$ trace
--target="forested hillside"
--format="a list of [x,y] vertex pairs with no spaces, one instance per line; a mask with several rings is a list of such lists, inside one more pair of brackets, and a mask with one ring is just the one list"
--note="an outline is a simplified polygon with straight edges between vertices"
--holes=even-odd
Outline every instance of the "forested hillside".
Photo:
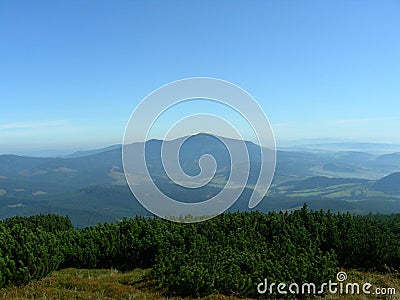
[[[11,155],[0,155],[0,219],[16,216],[27,216],[39,214],[49,214],[68,215],[75,226],[81,227],[139,216],[150,216],[148,212],[133,195],[127,184],[122,163],[122,155],[121,144],[105,148],[75,153],[66,157],[36,158]],[[400,176],[391,173],[399,171],[399,153],[376,155],[365,152],[347,151],[330,151],[315,152],[278,150],[275,176],[268,194],[256,209],[262,212],[299,209],[306,202],[310,208],[363,214],[374,213],[400,213]],[[150,140],[144,143],[134,143],[127,146],[133,151],[138,151],[145,146],[149,172],[157,187],[165,194],[178,201],[187,202],[203,202],[222,191],[230,175],[230,157],[225,144],[237,147],[242,143],[235,139],[221,138],[223,142],[208,134],[197,134],[187,138],[180,151],[180,163],[184,172],[192,176],[200,173],[199,160],[204,154],[211,154],[217,163],[215,176],[209,184],[198,189],[183,188],[180,184],[174,184],[166,173],[161,160],[161,149],[163,144],[176,145],[182,143],[182,138],[168,141]],[[247,141],[246,146],[249,153],[250,167],[250,174],[241,173],[246,169],[239,165],[232,169],[245,178],[249,175],[246,191],[229,211],[248,211],[249,196],[259,176],[260,162],[260,146]],[[140,185],[145,175],[136,173],[136,183]]]
[[227,213],[205,222],[190,224],[179,224],[156,218],[136,218],[112,224],[107,223],[78,230],[73,228],[68,219],[53,215],[24,218],[18,217],[0,222],[0,287],[23,284],[42,277],[55,270],[69,267],[80,268],[115,268],[121,270],[131,270],[137,268],[152,268],[151,275],[159,286],[169,295],[196,296],[217,293],[233,295],[258,297],[256,287],[266,276],[272,282],[313,282],[317,284],[335,279],[335,275],[339,268],[360,268],[365,270],[396,271],[400,264],[400,215],[383,216],[378,215],[358,216],[319,211],[310,211],[304,207],[300,210],[289,213]]

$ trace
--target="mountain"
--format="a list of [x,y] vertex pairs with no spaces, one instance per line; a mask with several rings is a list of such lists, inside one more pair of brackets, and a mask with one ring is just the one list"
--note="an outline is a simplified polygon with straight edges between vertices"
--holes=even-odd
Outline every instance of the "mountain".
[[398,153],[385,154],[380,156],[376,158],[375,162],[379,165],[384,166],[391,166],[395,165],[400,167],[400,152],[396,152]]
[[14,176],[19,173],[25,170],[31,169],[43,164],[52,160],[51,158],[46,158],[28,157],[13,155],[0,155],[0,176],[6,177],[9,176]]
[[391,174],[379,180],[375,183],[375,189],[389,194],[400,194],[400,172],[396,172],[396,173]]
[[[122,150],[120,144],[101,149],[77,152],[67,157],[49,158],[26,157],[13,155],[0,155],[0,219],[14,215],[25,215],[51,212],[69,215],[75,224],[81,226],[103,221],[111,221],[137,215],[149,215],[133,196],[127,185],[122,165]],[[257,208],[264,211],[279,209],[289,210],[301,206],[304,202],[311,203],[311,207],[338,210],[347,210],[357,213],[367,213],[371,211],[389,212],[398,210],[398,182],[395,175],[383,177],[400,170],[398,153],[380,156],[358,151],[343,151],[319,152],[278,150],[276,171],[272,186],[268,195]],[[202,201],[219,192],[230,175],[230,157],[224,143],[231,147],[238,147],[240,141],[224,138],[222,142],[212,136],[205,134],[200,134],[189,137],[185,137],[179,155],[180,164],[184,172],[193,176],[199,173],[199,158],[205,154],[210,154],[215,158],[217,165],[215,177],[207,186],[197,189],[184,188],[169,181],[161,160],[161,147],[163,142],[159,140],[150,140],[146,142],[146,154],[150,174],[157,185],[164,193],[181,201],[194,202]],[[260,165],[260,147],[252,142],[245,142],[250,158],[250,178],[246,189],[239,201],[230,210],[248,210],[247,201],[257,178]],[[183,138],[165,142],[167,145],[175,147],[183,142]],[[233,167],[233,172],[245,172],[243,166],[241,162]],[[134,143],[127,146],[134,151],[144,146],[143,143]],[[139,184],[142,178],[139,174],[137,179]],[[386,201],[384,206],[381,201]]]
[[68,155],[62,156],[65,158],[76,158],[88,156],[98,154],[100,153],[122,148],[122,145],[120,144],[115,144],[117,145],[113,145],[106,147],[98,149],[82,151],[77,151],[72,153]]

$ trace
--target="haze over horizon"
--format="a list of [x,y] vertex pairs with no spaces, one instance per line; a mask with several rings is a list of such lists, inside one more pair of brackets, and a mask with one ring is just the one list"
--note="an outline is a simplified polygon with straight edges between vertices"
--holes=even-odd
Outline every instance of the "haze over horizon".
[[[327,138],[317,138],[313,139],[303,139],[287,141],[276,144],[277,150],[296,151],[326,151],[330,152],[347,151],[353,151],[364,152],[377,155],[397,153],[400,153],[400,144],[388,143],[384,143],[366,142],[358,140]],[[95,153],[99,152],[112,150],[123,145],[120,143],[116,144],[110,144],[100,145],[93,147],[84,147],[77,145],[71,145],[63,149],[50,149],[52,148],[32,149],[28,148],[15,151],[16,152],[0,152],[0,155],[14,155],[32,157],[69,157],[81,152],[91,152]],[[185,135],[170,139],[166,141],[189,137]],[[164,139],[150,138],[146,141],[153,140],[162,140]],[[230,138],[225,136],[219,136],[223,138]],[[249,141],[257,144],[254,141]]]
[[[257,100],[269,118],[278,146],[295,141],[320,139],[400,144],[400,89],[398,83],[400,76],[400,24],[400,3],[394,1],[334,2],[309,1],[305,2],[252,2],[204,1],[187,4],[177,1],[143,3],[123,1],[118,4],[94,1],[79,2],[61,1],[2,1],[0,5],[0,31],[3,46],[0,46],[0,97],[2,104],[0,115],[0,153],[26,154],[39,153],[67,154],[78,150],[93,149],[121,143],[126,124],[133,110],[143,98],[155,89],[169,82],[189,77],[203,76],[224,79],[242,87]],[[185,113],[206,113],[216,111],[212,103],[201,104],[193,102],[174,110],[165,122],[169,122]]]

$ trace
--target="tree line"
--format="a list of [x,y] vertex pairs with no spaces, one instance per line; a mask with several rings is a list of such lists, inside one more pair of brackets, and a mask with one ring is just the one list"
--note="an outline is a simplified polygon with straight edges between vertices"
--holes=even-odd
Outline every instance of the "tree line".
[[156,218],[139,217],[112,223],[106,223],[80,229],[74,229],[69,218],[53,215],[43,215],[28,217],[14,217],[0,222],[0,287],[25,284],[34,279],[40,279],[55,270],[69,267],[80,268],[115,268],[121,270],[131,270],[137,268],[152,268],[151,276],[167,294],[185,296],[202,296],[214,293],[258,297],[256,287],[266,276],[270,282],[311,282],[318,284],[335,279],[336,272],[341,268],[353,268],[382,271],[398,271],[400,264],[400,215],[378,215],[358,216],[345,213],[333,213],[329,211],[309,211],[305,205],[302,209],[290,212],[271,212],[267,214],[258,212],[226,213],[204,222],[187,224],[176,223]]

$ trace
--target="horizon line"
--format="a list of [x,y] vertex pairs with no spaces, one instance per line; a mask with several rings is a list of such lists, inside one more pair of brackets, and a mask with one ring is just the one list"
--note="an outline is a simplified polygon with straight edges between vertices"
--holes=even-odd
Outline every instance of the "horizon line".
[[[117,146],[123,146],[123,141],[120,143],[109,143],[106,145],[101,145],[83,148],[76,146],[70,146],[48,147],[38,148],[27,151],[25,146],[23,149],[7,150],[2,151],[0,147],[0,155],[10,155],[32,157],[40,157],[44,158],[55,157],[64,157],[79,152],[93,151],[100,150]],[[283,149],[298,148],[302,146],[315,146],[347,144],[362,144],[400,147],[400,143],[392,143],[385,141],[380,142],[376,141],[369,141],[356,139],[332,138],[304,138],[279,140],[275,141],[276,149]],[[191,135],[184,135],[174,138],[164,140],[160,138],[153,137],[143,141],[135,141],[129,144],[153,141],[172,141],[199,135],[207,135],[223,139],[240,140],[230,137],[216,135],[204,132],[198,132]],[[258,146],[261,146],[253,141],[244,139],[243,141],[252,143]],[[346,151],[344,150],[332,149],[332,151]],[[372,152],[365,149],[366,150],[361,152]],[[308,149],[304,148],[304,150],[314,150],[312,149]],[[314,149],[318,151],[323,149]]]

